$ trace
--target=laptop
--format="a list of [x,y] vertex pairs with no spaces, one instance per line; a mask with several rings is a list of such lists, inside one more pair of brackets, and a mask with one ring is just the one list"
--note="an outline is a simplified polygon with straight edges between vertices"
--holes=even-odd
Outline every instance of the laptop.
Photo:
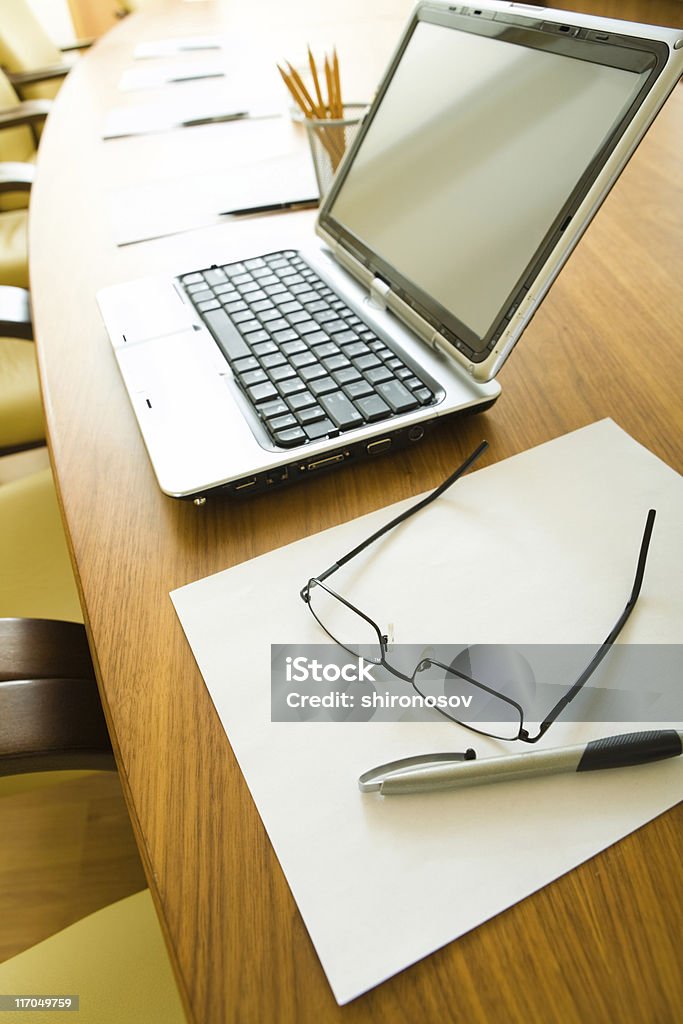
[[145,279],[109,288],[98,294],[99,305],[161,489],[169,495],[202,504],[210,494],[247,495],[293,483],[315,474],[418,443],[441,418],[489,409],[501,393],[496,376],[585,229],[683,71],[683,32],[512,3],[446,4],[424,2],[415,9],[371,105],[319,211],[310,247],[250,253],[226,265],[190,266],[176,278]]

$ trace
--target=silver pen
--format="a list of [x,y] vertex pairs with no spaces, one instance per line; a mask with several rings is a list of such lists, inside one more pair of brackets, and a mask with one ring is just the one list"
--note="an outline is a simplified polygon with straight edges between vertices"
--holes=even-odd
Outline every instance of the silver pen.
[[568,772],[580,772],[637,765],[678,756],[683,752],[683,732],[671,729],[616,735],[573,746],[477,760],[473,751],[455,755],[437,754],[411,757],[380,766],[361,775],[358,782],[361,792],[380,792],[383,796],[433,791]]

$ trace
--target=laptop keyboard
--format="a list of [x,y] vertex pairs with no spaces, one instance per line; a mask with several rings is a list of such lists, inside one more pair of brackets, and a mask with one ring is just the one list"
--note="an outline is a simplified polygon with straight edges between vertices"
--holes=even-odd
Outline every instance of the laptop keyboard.
[[432,404],[436,398],[431,388],[326,285],[295,251],[289,250],[181,276],[184,290],[230,364],[236,380],[277,447],[292,448],[327,437],[334,437],[359,426]]

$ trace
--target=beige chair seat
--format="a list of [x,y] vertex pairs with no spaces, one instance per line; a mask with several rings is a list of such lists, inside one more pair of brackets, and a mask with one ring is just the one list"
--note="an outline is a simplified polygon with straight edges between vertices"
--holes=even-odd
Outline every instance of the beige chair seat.
[[81,611],[51,474],[48,469],[0,486],[0,561],[2,580],[0,591],[0,617],[44,618],[71,621],[82,621]]
[[29,287],[28,269],[27,211],[23,209],[0,212],[0,285],[11,285],[25,288]]
[[[0,965],[0,993],[78,994],[80,998],[79,1011],[66,1017],[83,1024],[185,1024],[186,1021],[149,891],[145,890],[94,913]],[[26,1019],[36,1024],[53,1024],[65,1014],[38,1010],[25,1014]],[[16,1012],[0,1013],[0,1021],[17,1021]]]
[[0,450],[44,439],[44,426],[41,399],[35,357],[35,347],[31,342],[9,338],[0,338]]

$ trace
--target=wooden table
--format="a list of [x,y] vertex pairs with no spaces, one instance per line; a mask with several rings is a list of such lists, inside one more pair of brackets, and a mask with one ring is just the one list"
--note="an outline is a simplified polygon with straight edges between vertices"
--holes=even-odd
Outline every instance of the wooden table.
[[522,903],[340,1010],[336,1004],[167,596],[176,587],[434,485],[485,435],[490,463],[608,415],[679,471],[683,469],[683,339],[680,142],[683,132],[683,94],[672,97],[600,212],[501,375],[503,396],[489,413],[447,425],[415,449],[236,505],[211,501],[202,509],[164,497],[158,489],[96,307],[94,293],[104,285],[159,271],[177,271],[305,236],[313,214],[252,218],[118,250],[112,243],[107,209],[112,188],[201,170],[212,156],[229,167],[234,125],[192,129],[192,146],[181,132],[103,143],[99,135],[105,110],[144,98],[116,91],[137,40],[227,29],[233,65],[249,81],[271,74],[274,58],[296,59],[306,41],[337,41],[358,96],[370,94],[410,9],[407,0],[333,3],[193,4],[171,0],[128,19],[97,45],[66,82],[44,134],[31,210],[31,273],[38,347],[53,462],[103,699],[137,838],[188,1014],[199,1024],[329,1021],[397,1022],[465,1020],[476,1022],[673,1022],[681,1005],[681,808],[671,811]]

